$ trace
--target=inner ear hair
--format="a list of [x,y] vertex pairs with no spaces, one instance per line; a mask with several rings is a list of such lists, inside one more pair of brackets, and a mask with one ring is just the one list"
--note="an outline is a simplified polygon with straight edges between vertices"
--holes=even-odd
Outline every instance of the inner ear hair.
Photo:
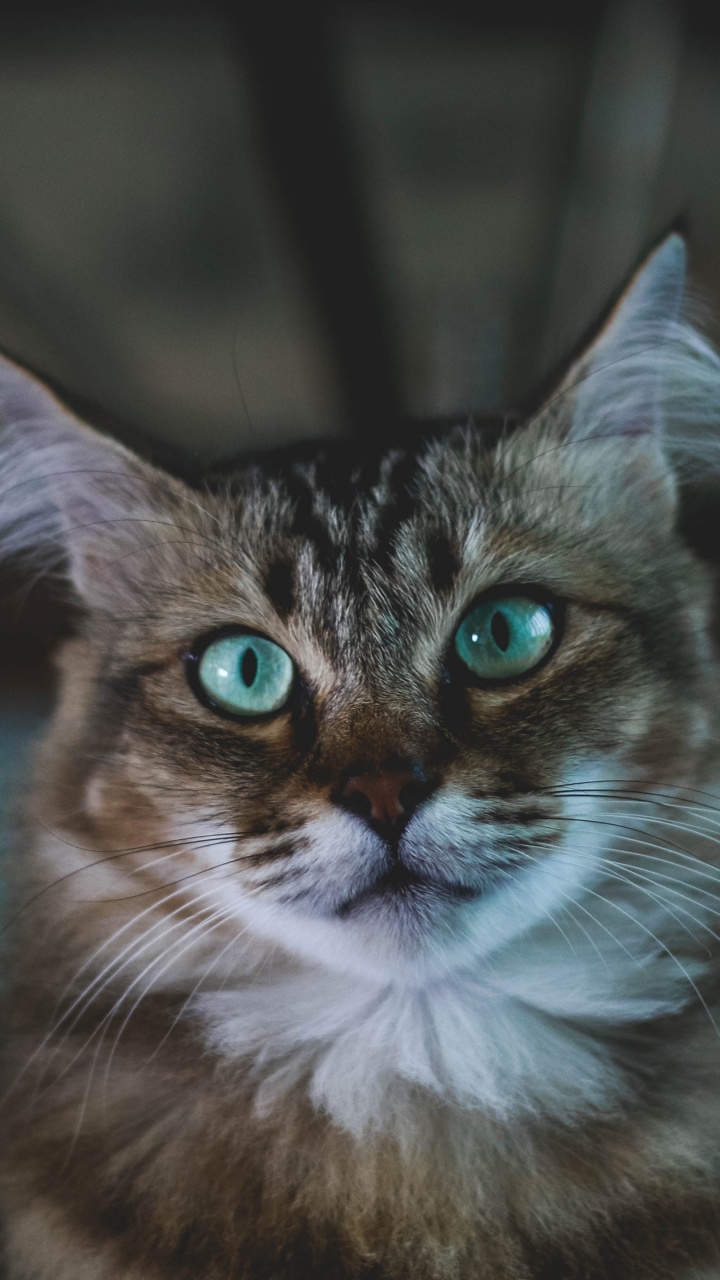
[[141,459],[123,445],[83,423],[38,379],[7,359],[0,360],[0,559],[27,565],[27,575],[70,580],[79,598],[90,604],[104,596],[109,607],[123,573],[121,568],[113,575],[111,566],[146,542],[150,533],[158,546],[168,542],[182,519],[191,524],[196,503],[183,483]]

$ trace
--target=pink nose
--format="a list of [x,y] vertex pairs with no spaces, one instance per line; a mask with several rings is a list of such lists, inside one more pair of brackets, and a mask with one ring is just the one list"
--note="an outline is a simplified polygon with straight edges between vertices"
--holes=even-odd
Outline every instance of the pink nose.
[[370,807],[367,817],[382,823],[396,823],[408,815],[417,801],[403,804],[402,795],[403,788],[416,781],[413,773],[409,770],[387,770],[374,772],[366,772],[351,776],[345,784],[340,796],[347,801],[351,797],[361,795],[365,797],[369,803]]

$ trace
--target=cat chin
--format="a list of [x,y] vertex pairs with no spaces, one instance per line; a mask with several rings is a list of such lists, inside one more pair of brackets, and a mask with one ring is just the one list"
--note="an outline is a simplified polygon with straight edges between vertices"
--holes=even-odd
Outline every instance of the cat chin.
[[[389,982],[410,992],[464,974],[491,973],[499,955],[536,953],[535,970],[539,972],[535,939],[543,936],[552,956],[558,944],[568,953],[568,929],[584,952],[609,946],[629,963],[650,938],[657,942],[676,915],[644,886],[646,881],[615,875],[611,894],[602,882],[613,862],[605,864],[606,847],[617,829],[615,792],[624,774],[622,762],[606,758],[578,763],[562,780],[568,835],[549,852],[541,843],[536,854],[524,855],[511,872],[503,872],[497,838],[494,845],[499,870],[465,897],[437,879],[441,873],[460,877],[464,863],[482,859],[475,808],[456,795],[445,794],[424,807],[408,829],[407,864],[415,879],[401,887],[386,882],[387,864],[380,842],[355,819],[341,815],[305,823],[306,846],[294,859],[292,880],[254,884],[222,870],[217,886],[232,917],[239,919],[249,954],[279,955],[374,985]],[[217,823],[209,818],[196,824],[197,860],[207,859],[209,869],[216,860]],[[630,827],[639,835],[640,860],[648,858],[645,828]],[[608,794],[595,782],[597,778],[613,780]],[[638,817],[648,818],[648,803],[638,806]],[[622,932],[628,927],[634,935],[629,948]],[[619,856],[630,856],[630,844],[625,840]],[[653,904],[663,908],[656,923]],[[614,900],[620,891],[631,903]],[[703,910],[692,903],[698,921]]]
[[[503,850],[494,841],[494,864],[488,840],[478,843],[477,806],[457,794],[447,793],[425,806],[407,830],[406,853],[410,883],[394,884],[382,843],[355,818],[339,815],[305,823],[306,850],[297,856],[287,899],[282,877],[278,886],[247,883],[221,869],[218,885],[230,909],[259,943],[336,972],[375,982],[396,982],[415,989],[468,968],[490,963],[497,952],[522,939],[592,887],[598,877],[598,861],[606,836],[606,828],[588,823],[573,827],[573,841],[525,858],[509,871],[502,866]],[[232,835],[209,817],[179,828],[197,837],[197,860],[214,866],[218,839]],[[581,792],[585,776],[613,773],[606,760],[603,767],[595,762],[569,773],[565,781]],[[572,801],[574,816],[588,815],[598,804],[583,798]],[[475,867],[476,890],[466,884],[468,868]],[[485,863],[484,880],[479,881],[477,866]],[[454,874],[456,881],[439,879]]]
[[249,929],[275,947],[334,972],[376,982],[391,982],[418,989],[443,978],[490,963],[494,954],[531,933],[570,897],[581,893],[584,886],[591,884],[596,873],[591,860],[568,859],[562,849],[526,868],[510,883],[497,882],[480,895],[468,901],[451,899],[446,892],[425,885],[398,892],[389,890],[366,893],[340,913],[311,912],[240,894],[235,901]]
[[620,1031],[675,1014],[687,1006],[702,972],[700,964],[681,950],[688,937],[658,901],[651,905],[640,889],[634,899],[627,884],[608,881],[583,892],[576,859],[570,861],[576,915],[567,915],[557,927],[558,882],[567,901],[569,882],[559,870],[561,851],[529,872],[525,882],[472,903],[444,905],[425,933],[400,921],[396,903],[389,914],[376,906],[344,919],[303,917],[285,908],[265,915],[260,903],[247,903],[247,925],[269,943],[259,982],[250,975],[239,987],[200,994],[192,1001],[209,1050],[256,1080],[256,1106],[260,1112],[283,1106],[289,1092],[302,1088],[317,1108],[358,1136],[373,1130],[413,1133],[428,1094],[445,1104],[513,1123],[530,1115],[562,1118],[564,1124],[597,1111],[607,1114],[624,1105],[631,1085],[613,1046],[623,1040]]
[[203,993],[192,1002],[209,1049],[256,1081],[256,1106],[260,1112],[283,1106],[289,1091],[306,1090],[315,1107],[330,1114],[336,1123],[358,1135],[374,1129],[394,1129],[400,1138],[414,1131],[417,1100],[429,1094],[445,1104],[511,1121],[528,1115],[559,1116],[565,1123],[599,1109],[606,1113],[623,1104],[628,1083],[607,1031],[677,1012],[688,1002],[689,986],[669,956],[652,955],[646,936],[627,934],[620,940],[635,952],[632,967],[620,946],[580,950],[581,935],[568,940],[545,924],[530,931],[520,947],[511,943],[494,954],[492,964],[472,963],[418,980],[422,966],[406,962],[405,979],[399,963],[361,972],[362,945],[354,959],[345,948],[345,973],[325,955],[320,964],[307,958],[288,964],[270,953],[260,981],[249,980],[242,988]]
[[[528,859],[511,873],[488,874],[484,888],[466,895],[451,892],[445,884],[422,882],[398,889],[384,884],[383,876],[328,901],[321,895],[291,905],[273,901],[265,896],[237,896],[236,902],[248,927],[274,946],[333,971],[376,982],[390,981],[417,989],[446,976],[492,964],[495,954],[527,937],[594,886],[600,874],[600,861],[605,835],[603,826],[583,827],[583,847],[579,853],[576,833],[572,845],[562,844],[552,852]],[[477,841],[477,825],[459,828],[455,812],[455,832],[443,805],[437,805],[417,827],[416,845],[441,830],[461,848]]]

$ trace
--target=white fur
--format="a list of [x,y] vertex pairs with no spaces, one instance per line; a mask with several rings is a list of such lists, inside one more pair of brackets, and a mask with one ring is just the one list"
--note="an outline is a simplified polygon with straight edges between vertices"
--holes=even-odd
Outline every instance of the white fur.
[[[564,1116],[620,1101],[623,1078],[603,1038],[580,1027],[589,1020],[605,1028],[670,1013],[695,995],[693,951],[678,900],[606,876],[601,860],[604,850],[631,865],[633,844],[600,839],[601,828],[577,825],[564,844],[473,902],[451,902],[429,896],[412,910],[380,898],[338,919],[337,906],[363,892],[386,868],[383,846],[362,823],[346,815],[321,813],[303,826],[311,844],[294,856],[292,890],[305,895],[293,902],[271,873],[214,875],[206,884],[219,889],[239,939],[233,989],[198,995],[194,1004],[213,1050],[256,1071],[260,1107],[306,1076],[314,1102],[354,1132],[383,1123],[408,1091],[421,1086],[439,1098],[503,1117],[535,1111]],[[693,327],[677,317],[685,258],[680,241],[672,237],[652,258],[583,367],[565,387],[576,405],[570,440],[643,433],[660,436],[681,473],[720,471],[720,359]],[[42,572],[68,566],[77,587],[86,591],[99,531],[158,522],[134,458],[75,421],[46,390],[6,360],[0,364],[0,555],[31,555]],[[459,873],[482,851],[482,837],[465,802],[446,794],[421,808],[404,836],[406,857],[420,866],[428,846],[447,848]],[[199,937],[151,979],[172,987],[204,980],[209,952]],[[678,858],[677,865],[701,932],[712,913],[698,880]],[[209,865],[213,824],[197,816],[197,867]],[[95,601],[116,609],[118,587],[101,572],[94,583]],[[67,882],[103,883],[113,875],[111,868]],[[206,877],[200,876],[182,891],[199,903]],[[64,865],[73,870],[80,857],[66,851]],[[689,808],[688,825],[700,826]],[[591,811],[604,812],[600,797]]]
[[[698,964],[683,953],[683,920],[638,889],[604,878],[599,863],[603,842],[590,825],[580,848],[577,835],[539,865],[521,872],[515,885],[493,890],[473,904],[454,904],[456,930],[448,940],[448,914],[437,908],[438,941],[431,928],[410,954],[375,953],[373,927],[344,920],[298,919],[293,929],[287,909],[266,913],[260,930],[282,959],[234,990],[201,994],[194,1003],[214,1052],[250,1066],[258,1081],[258,1106],[273,1105],[285,1090],[306,1077],[312,1100],[353,1133],[389,1124],[418,1085],[443,1100],[505,1119],[531,1112],[567,1117],[620,1103],[624,1079],[605,1041],[603,1030],[676,1012],[693,997]],[[447,831],[447,807],[427,805],[426,822]],[[697,893],[691,900],[697,918],[712,918]],[[246,920],[263,910],[261,899],[242,908]],[[616,776],[611,768],[599,776],[597,765],[574,777]],[[680,863],[677,872],[693,892],[693,879]],[[628,836],[622,854],[632,864],[632,850]],[[601,816],[603,799],[591,807]],[[569,902],[574,914],[562,915]]]

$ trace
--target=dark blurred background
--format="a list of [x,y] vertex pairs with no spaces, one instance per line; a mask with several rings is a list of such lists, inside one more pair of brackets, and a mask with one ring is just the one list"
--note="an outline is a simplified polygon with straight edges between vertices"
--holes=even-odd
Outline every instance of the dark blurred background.
[[[694,271],[710,304],[720,310],[720,34],[713,6],[658,0],[618,0],[603,4],[483,5],[456,0],[211,4],[64,5],[49,13],[22,4],[0,18],[0,346],[116,416],[203,459],[317,435],[382,432],[390,419],[511,406],[521,400],[586,327],[650,241],[680,214],[689,220]],[[46,656],[57,619],[39,596],[23,608],[13,584],[0,595],[0,783],[9,791],[21,744],[43,719],[50,688]]]

